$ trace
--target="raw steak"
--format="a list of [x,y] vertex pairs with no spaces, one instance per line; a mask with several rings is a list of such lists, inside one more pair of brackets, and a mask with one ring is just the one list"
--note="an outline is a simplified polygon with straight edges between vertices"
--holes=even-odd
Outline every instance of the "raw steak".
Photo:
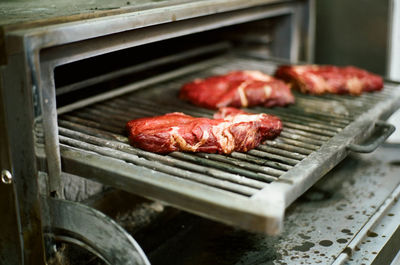
[[222,108],[214,115],[214,119],[204,118],[197,118],[178,112],[171,113],[160,116],[145,118],[141,118],[129,121],[126,126],[128,132],[131,145],[149,151],[157,153],[167,153],[175,151],[196,152],[219,153],[229,154],[234,151],[245,152],[257,146],[264,140],[274,138],[279,135],[282,129],[282,123],[279,118],[266,114],[252,114],[233,108]]
[[234,71],[224,75],[209,77],[205,79],[197,79],[184,85],[180,91],[180,98],[192,102],[193,104],[208,108],[215,109],[228,106],[235,107],[247,107],[257,105],[263,105],[268,107],[277,106],[283,106],[289,104],[294,103],[294,98],[289,86],[282,81],[258,71]]
[[365,91],[370,92],[370,91],[381,90],[383,87],[383,81],[381,77],[372,73],[366,71],[353,66],[341,67],[326,65],[321,66],[315,65],[301,65],[293,66],[286,65],[278,67],[275,76],[289,82],[297,89],[304,93],[317,94],[329,93],[338,94],[348,93],[354,95],[358,95]]

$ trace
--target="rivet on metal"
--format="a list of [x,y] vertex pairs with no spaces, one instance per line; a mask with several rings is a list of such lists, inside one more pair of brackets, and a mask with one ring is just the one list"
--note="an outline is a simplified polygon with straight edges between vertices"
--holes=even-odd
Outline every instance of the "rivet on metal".
[[6,170],[2,170],[1,173],[1,181],[5,184],[11,184],[12,182],[12,173],[11,175],[10,171]]

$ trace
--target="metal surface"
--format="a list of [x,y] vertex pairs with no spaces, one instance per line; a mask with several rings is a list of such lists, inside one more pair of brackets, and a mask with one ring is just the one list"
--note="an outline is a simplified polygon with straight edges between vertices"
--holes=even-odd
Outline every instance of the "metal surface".
[[[5,34],[5,43],[7,55],[12,54],[20,49],[20,45],[16,45],[16,38],[23,36],[28,37],[32,45],[34,45],[33,50],[46,48],[69,43],[87,40],[98,37],[109,36],[106,38],[112,40],[115,38],[110,34],[121,33],[127,33],[132,30],[140,32],[145,28],[149,32],[150,26],[166,24],[164,28],[173,28],[178,29],[179,24],[186,24],[185,21],[190,21],[191,27],[185,34],[193,33],[199,22],[203,28],[215,28],[228,25],[219,22],[221,17],[227,22],[231,16],[235,23],[245,22],[238,20],[237,14],[245,14],[249,12],[257,15],[257,9],[261,10],[267,8],[272,11],[281,5],[291,8],[289,13],[294,11],[292,3],[297,3],[300,1],[283,1],[265,0],[245,1],[241,0],[233,1],[219,0],[221,1],[197,1],[189,3],[160,8],[139,11],[135,10],[125,14],[108,16],[92,19],[80,19],[83,21],[55,24],[45,27],[39,27],[35,28],[23,27],[20,29],[11,30]],[[208,20],[210,22],[211,18],[215,21],[212,23],[204,23]],[[195,18],[199,18],[198,22]]]
[[144,116],[151,116],[175,111],[179,111],[196,116],[210,117],[214,111],[199,108],[179,100],[176,96],[182,84],[195,78],[219,74],[235,69],[256,69],[272,73],[276,65],[267,62],[233,57],[228,57],[221,61],[211,61],[207,70],[150,86],[136,92],[88,106],[71,112],[65,113],[59,117],[61,152],[64,170],[71,173],[89,177],[147,197],[163,200],[177,207],[230,224],[238,225],[244,228],[274,234],[280,231],[285,208],[297,198],[348,154],[347,147],[352,143],[358,143],[369,137],[376,121],[392,112],[399,105],[400,92],[396,87],[388,84],[382,93],[368,93],[358,97],[341,95],[313,96],[296,94],[297,103],[290,107],[269,109],[260,107],[249,109],[251,111],[271,113],[280,117],[284,125],[284,130],[278,138],[244,154],[236,152],[229,156],[210,154],[192,154],[175,152],[166,156],[155,154],[130,147],[124,131],[124,124],[131,119]]
[[329,264],[341,262],[345,264],[389,264],[395,253],[400,250],[399,239],[400,204],[399,200],[400,146],[381,146],[375,152],[368,154],[360,154],[352,153],[336,167],[319,181],[287,209],[283,231],[279,236],[273,237],[244,231],[184,213],[172,220],[159,224],[149,236],[157,237],[163,232],[172,236],[165,239],[165,243],[147,254],[153,265],[167,264],[186,265],[215,264],[224,265],[233,264],[237,265],[246,264]]
[[22,264],[23,259],[23,247],[21,238],[19,237],[20,231],[20,225],[19,218],[16,206],[16,199],[14,193],[14,189],[13,185],[6,184],[0,183],[0,209],[1,215],[0,238],[0,264]]
[[[399,146],[384,146],[370,154],[353,154],[347,158],[326,176],[314,187],[289,208],[285,222],[287,228],[282,239],[276,247],[282,255],[280,261],[275,263],[305,262],[303,264],[340,264],[346,261],[352,264],[371,264],[362,257],[374,256],[385,256],[385,252],[380,253],[380,248],[385,245],[394,251],[399,248],[395,241],[390,243],[390,237],[398,228],[398,202],[400,181],[398,177],[400,170],[398,165],[400,152]],[[377,244],[369,248],[364,244],[371,244],[375,239]],[[361,258],[352,262],[352,254]],[[387,218],[391,224],[381,222]],[[379,232],[382,228],[388,229],[384,232]]]
[[397,214],[400,213],[400,204],[397,203],[400,196],[400,186],[397,187],[362,228],[346,247],[345,251],[340,254],[333,264],[335,265],[344,264],[359,264],[363,263],[374,264],[390,264],[395,257],[396,253],[400,251],[400,216]]
[[[19,212],[17,206],[15,192],[15,185],[5,185],[0,182],[0,211],[2,223],[0,227],[0,264],[22,264],[23,258],[23,242],[20,236],[21,228],[21,224],[19,218]],[[7,171],[11,168],[10,161],[8,136],[7,133],[4,108],[4,104],[3,87],[4,87],[2,75],[0,73],[0,153],[0,168]]]
[[[0,26],[5,26],[12,29],[32,27],[36,26],[55,25],[55,24],[96,18],[136,12],[157,12],[160,10],[166,10],[186,8],[188,15],[205,11],[205,15],[210,13],[227,11],[241,8],[241,9],[261,4],[271,4],[284,1],[281,0],[255,0],[249,1],[237,0],[233,1],[219,0],[208,1],[184,0],[153,1],[151,0],[137,0],[133,2],[128,2],[121,0],[105,1],[107,0],[99,0],[90,2],[80,1],[76,1],[72,6],[69,1],[63,0],[55,2],[48,0],[35,1],[23,0],[18,2],[5,0],[0,3]],[[208,10],[204,7],[209,7]],[[204,10],[198,10],[199,8]]]
[[34,107],[32,90],[33,86],[31,73],[27,66],[27,54],[21,53],[8,58],[9,62],[7,66],[0,68],[0,73],[2,81],[2,91],[5,126],[4,130],[7,137],[7,145],[3,148],[6,150],[6,160],[9,162],[1,167],[9,170],[13,176],[14,182],[13,186],[15,193],[16,209],[20,227],[19,239],[23,250],[22,264],[44,264],[44,249],[42,233],[42,221],[38,191],[37,172],[35,153],[34,138],[33,134],[34,130],[33,125],[34,116],[33,111]]
[[53,217],[50,226],[44,227],[45,235],[58,242],[62,242],[77,245],[87,250],[107,263],[111,265],[148,265],[150,264],[142,249],[132,237],[116,223],[105,215],[94,209],[81,204],[68,201],[50,198],[42,198],[43,204],[48,206],[47,213]]

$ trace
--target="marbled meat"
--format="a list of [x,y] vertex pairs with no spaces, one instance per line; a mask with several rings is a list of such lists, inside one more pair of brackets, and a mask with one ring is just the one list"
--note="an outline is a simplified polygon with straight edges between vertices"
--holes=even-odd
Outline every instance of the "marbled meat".
[[267,139],[272,139],[278,136],[282,129],[282,121],[277,117],[263,113],[261,114],[252,114],[233,108],[226,107],[221,109],[214,115],[214,119],[204,118],[197,118],[178,112],[171,113],[160,116],[145,118],[141,118],[129,121],[126,126],[128,132],[131,145],[152,152],[165,154],[174,151],[197,152],[215,153],[228,154],[234,151],[245,152],[256,147],[262,142]]
[[346,94],[359,95],[363,92],[367,92],[381,90],[383,87],[383,81],[381,77],[362,69],[352,66],[340,67],[329,65],[283,65],[278,68],[275,74],[276,77],[284,80],[292,84],[293,88],[297,89],[304,93],[315,94],[322,94],[326,93],[339,94]]
[[209,77],[205,79],[195,79],[194,81],[184,84],[180,91],[180,99],[187,100],[196,105],[208,108],[215,109],[228,106],[235,107],[248,107],[258,105],[262,105],[268,107],[279,106],[283,106],[294,103],[295,100],[289,86],[282,81],[258,71],[234,71],[227,74]]

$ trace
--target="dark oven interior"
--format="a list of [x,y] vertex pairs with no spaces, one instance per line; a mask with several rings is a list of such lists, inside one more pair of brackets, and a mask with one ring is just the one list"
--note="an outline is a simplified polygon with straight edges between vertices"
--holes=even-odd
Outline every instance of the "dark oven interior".
[[[131,48],[109,53],[59,66],[55,68],[54,73],[57,98],[57,107],[61,107],[81,99],[107,91],[179,68],[215,57],[234,50],[239,52],[257,55],[264,57],[277,57],[281,53],[289,53],[290,43],[280,43],[278,34],[282,34],[277,26],[291,18],[288,14],[278,17],[234,25],[187,35],[157,42],[145,44]],[[286,38],[290,38],[288,30]]]

